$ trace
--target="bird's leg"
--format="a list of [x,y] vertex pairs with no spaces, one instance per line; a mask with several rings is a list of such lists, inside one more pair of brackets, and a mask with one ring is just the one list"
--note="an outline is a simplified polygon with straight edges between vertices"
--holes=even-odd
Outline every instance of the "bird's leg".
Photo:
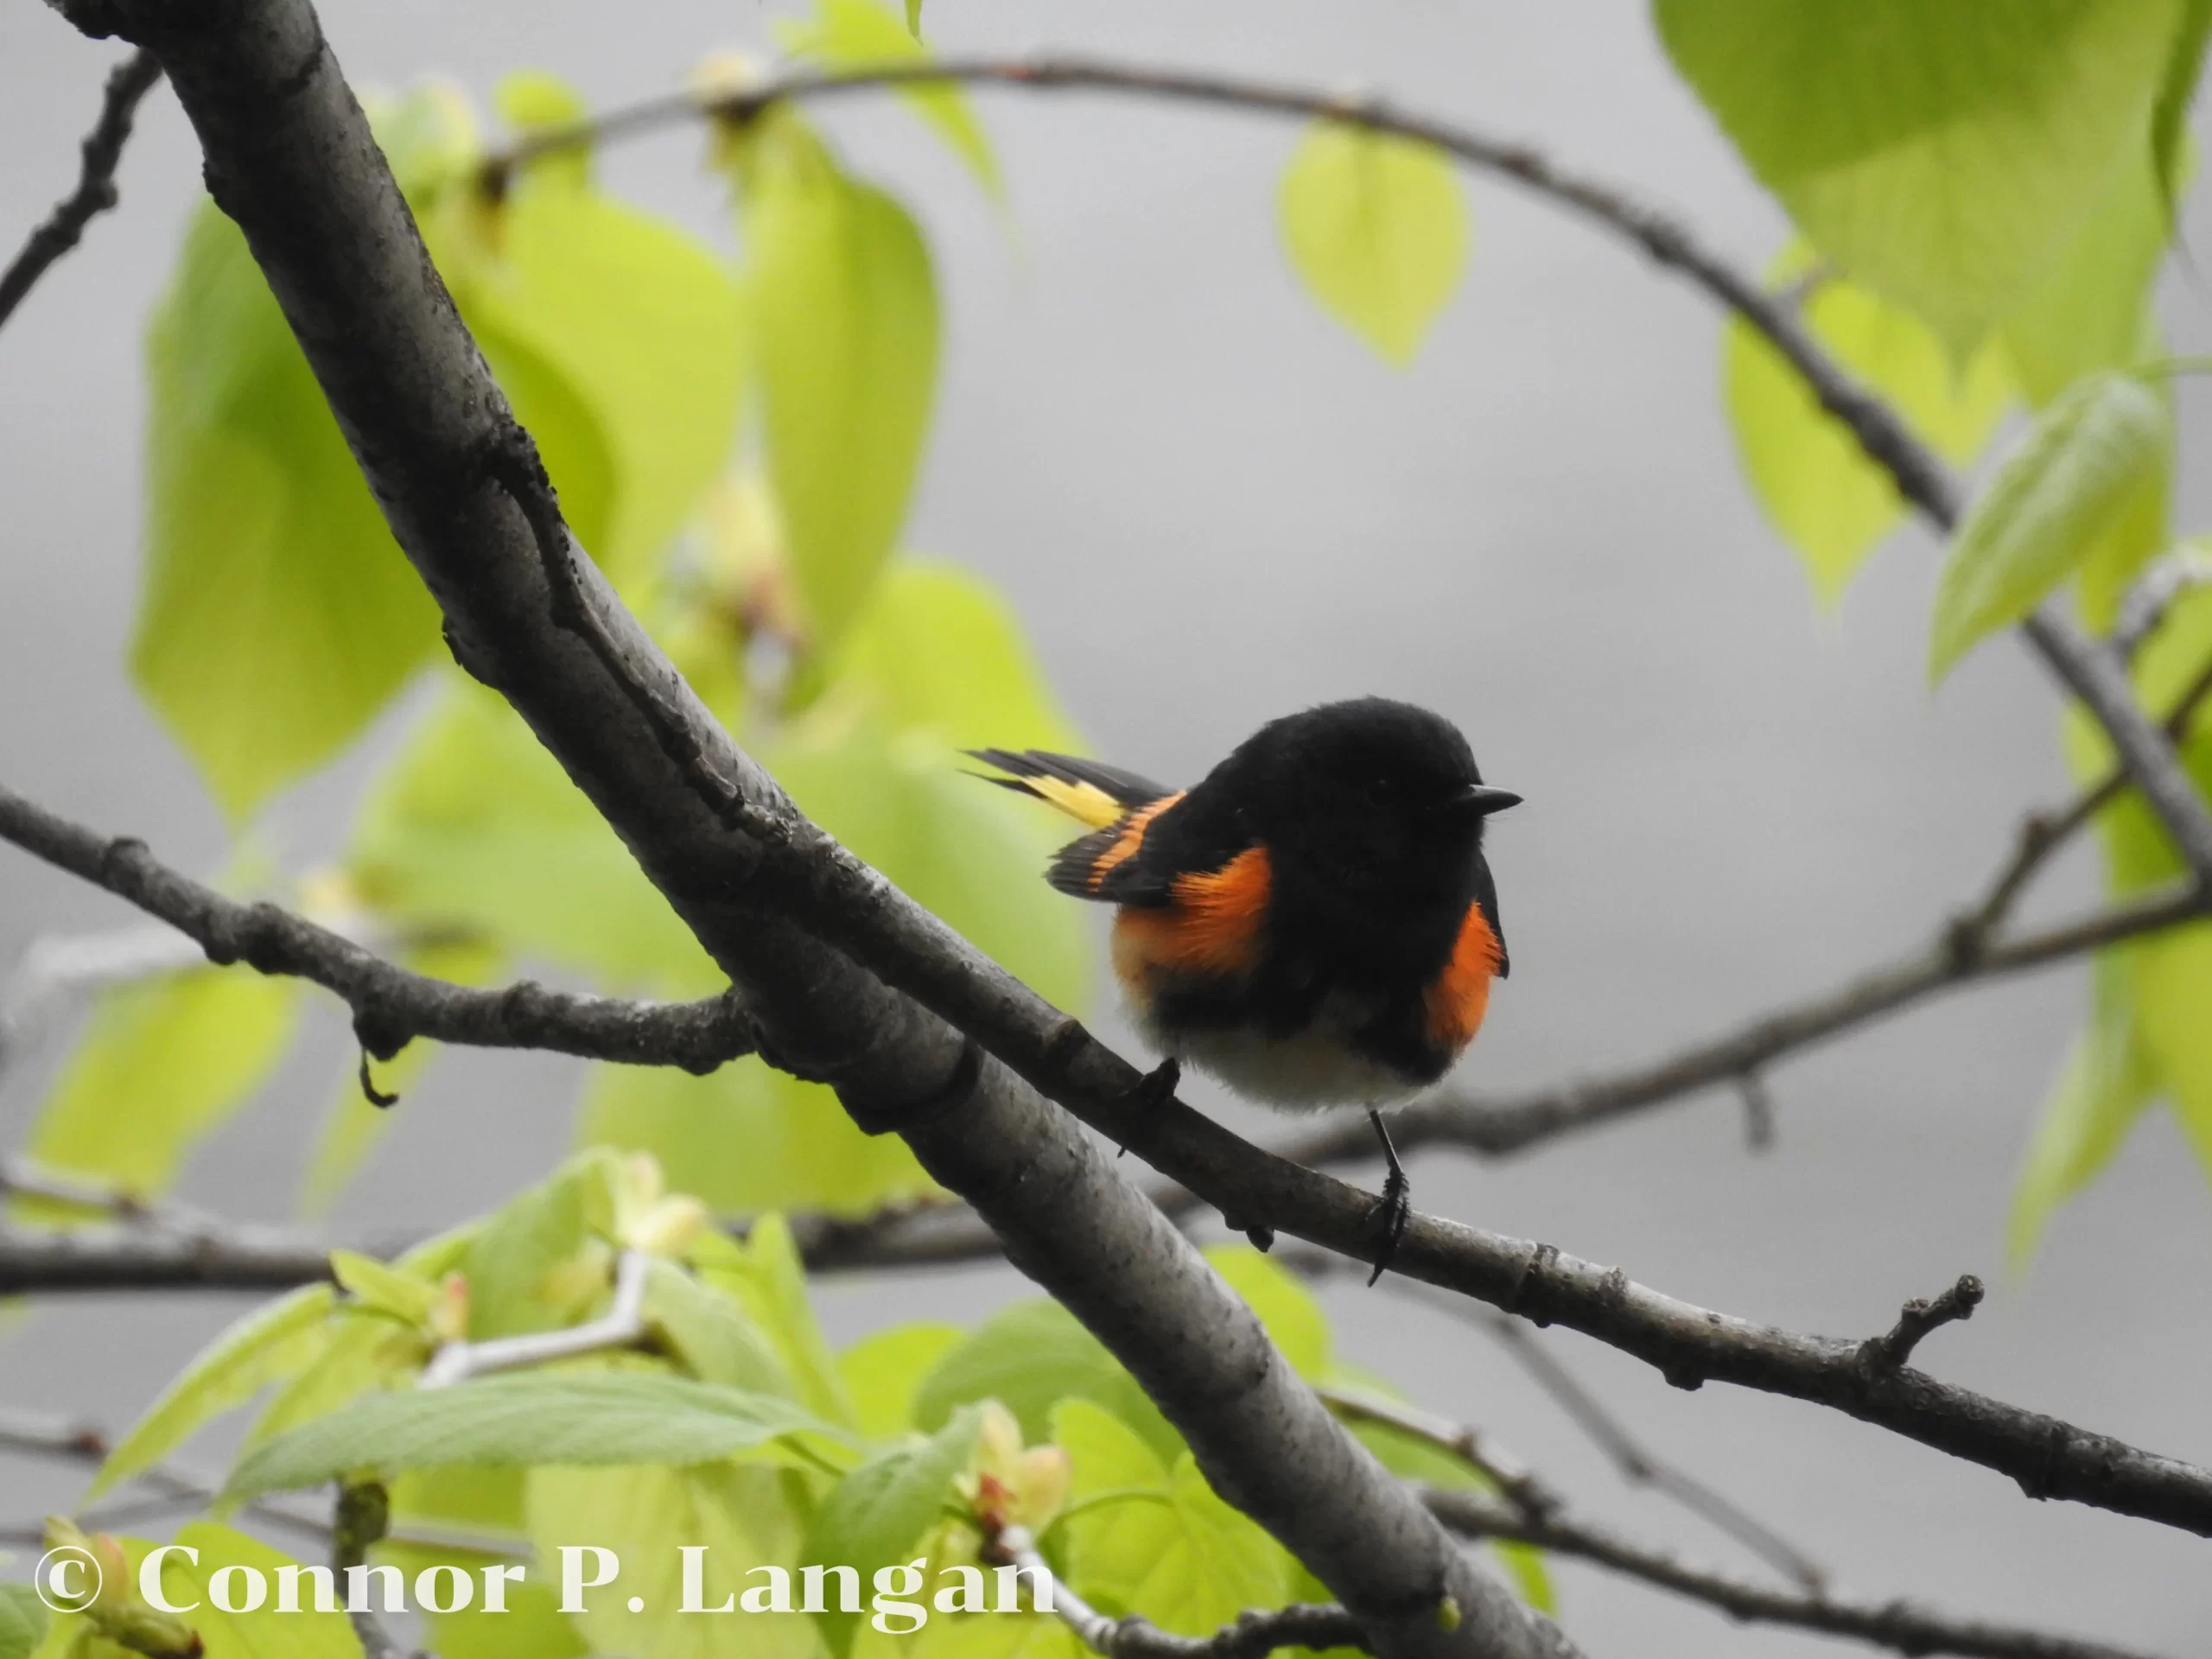
[[[1172,1055],[1163,1058],[1160,1064],[1134,1084],[1118,1097],[1119,1102],[1143,1113],[1148,1113],[1173,1097],[1179,1083],[1180,1061]],[[1125,1142],[1117,1148],[1117,1159],[1126,1156],[1128,1147]]]
[[1410,1221],[1409,1183],[1378,1109],[1370,1107],[1368,1116],[1381,1144],[1387,1164],[1387,1175],[1375,1213],[1382,1224],[1383,1236],[1368,1284],[1373,1286],[1389,1265]]

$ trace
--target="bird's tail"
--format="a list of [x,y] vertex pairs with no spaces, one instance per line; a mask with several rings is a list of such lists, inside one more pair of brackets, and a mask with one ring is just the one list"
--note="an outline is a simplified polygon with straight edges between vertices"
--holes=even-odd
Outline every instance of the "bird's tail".
[[1034,750],[1014,752],[992,748],[967,752],[1007,776],[980,775],[1000,786],[1040,799],[1093,830],[1114,826],[1133,811],[1162,798],[1173,791],[1139,776],[1090,760]]

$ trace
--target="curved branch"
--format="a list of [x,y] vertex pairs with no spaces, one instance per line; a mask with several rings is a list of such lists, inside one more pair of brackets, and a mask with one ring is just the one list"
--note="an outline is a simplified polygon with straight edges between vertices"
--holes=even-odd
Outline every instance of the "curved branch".
[[366,1050],[386,1059],[415,1037],[479,1046],[543,1049],[617,1063],[675,1065],[702,1074],[755,1048],[751,1020],[734,993],[689,1004],[637,1002],[556,991],[525,979],[499,991],[461,986],[400,969],[350,939],[267,902],[240,904],[162,864],[137,839],[103,837],[0,786],[0,838],[128,900],[200,944],[208,959],[221,965],[244,962],[261,973],[304,977],[336,994],[353,1009],[354,1029]]
[[116,172],[140,101],[162,76],[161,66],[151,54],[140,49],[115,67],[107,79],[100,114],[94,127],[82,143],[80,175],[75,188],[31,234],[0,277],[0,326],[3,324],[47,269],[76,245],[92,217],[117,205]]

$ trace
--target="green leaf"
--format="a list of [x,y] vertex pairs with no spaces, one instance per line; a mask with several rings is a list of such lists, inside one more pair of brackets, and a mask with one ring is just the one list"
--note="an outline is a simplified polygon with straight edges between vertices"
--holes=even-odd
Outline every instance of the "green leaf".
[[516,1196],[487,1219],[470,1244],[462,1268],[469,1288],[468,1336],[480,1341],[541,1332],[563,1326],[588,1316],[611,1284],[613,1249],[593,1235],[587,1220],[594,1207],[606,1208],[613,1159],[600,1152],[574,1156],[546,1181]]
[[2183,0],[2183,15],[2153,112],[2150,147],[2160,199],[2169,224],[2174,219],[2184,178],[2180,159],[2187,146],[2186,121],[2205,60],[2208,38],[2212,38],[2212,0]]
[[414,930],[472,936],[591,974],[607,985],[696,995],[723,982],[691,934],[645,876],[626,849],[503,698],[453,673],[423,723],[370,792],[348,859],[348,875],[365,902],[381,916]]
[[[1887,472],[1868,458],[1853,435],[1824,410],[1801,376],[1764,337],[1737,318],[1727,326],[1724,352],[1725,400],[1740,461],[1770,521],[1802,559],[1820,602],[1833,605],[1876,545],[1894,528],[1907,509]],[[1885,400],[1912,429],[1954,462],[1967,462],[1986,445],[2015,393],[2004,352],[1994,345],[1982,348],[1962,376],[1955,370],[1940,340],[1912,315],[1839,277],[1818,280],[1801,307],[1805,326],[1848,372]],[[1769,274],[1770,283],[1785,286],[1812,270],[1815,257],[1801,243],[1784,251]]]
[[1449,158],[1433,147],[1332,120],[1310,126],[1293,156],[1280,185],[1278,217],[1294,267],[1318,302],[1388,361],[1401,367],[1410,364],[1427,331],[1457,286],[1465,265],[1470,236],[1464,198]]
[[779,1358],[734,1297],[702,1284],[674,1262],[655,1259],[649,1266],[644,1317],[660,1345],[691,1375],[700,1380],[785,1398],[795,1398],[795,1387]]
[[944,1355],[922,1382],[912,1407],[913,1424],[925,1433],[936,1432],[960,1406],[995,1397],[1014,1414],[1030,1445],[1058,1438],[1053,1430],[1054,1407],[1065,1400],[1084,1399],[1119,1418],[1162,1465],[1181,1453],[1184,1441],[1118,1361],[1058,1303],[1041,1299],[1019,1301],[996,1314]]
[[2156,1080],[2137,1028],[2133,965],[2125,953],[2106,951],[2094,961],[2093,1008],[2088,1027],[2076,1039],[2031,1142],[2014,1197],[2007,1231],[2007,1255],[2014,1269],[2024,1268],[2045,1226],[2058,1205],[2089,1184],[2107,1165],[2156,1093]]
[[441,1659],[579,1659],[589,1650],[573,1623],[558,1611],[557,1557],[552,1572],[505,1584],[504,1612],[483,1610],[480,1592],[485,1567],[511,1564],[512,1557],[448,1547],[433,1548],[414,1542],[385,1541],[376,1548],[372,1560],[397,1566],[411,1586],[421,1572],[440,1564],[455,1566],[475,1580],[480,1591],[467,1610],[444,1615],[417,1607],[429,1651]]
[[[626,593],[652,565],[727,460],[734,434],[745,365],[740,289],[721,258],[688,232],[589,187],[572,152],[561,166],[524,168],[501,207],[492,245],[463,257],[450,238],[440,263],[450,267],[455,299],[512,397],[510,369],[524,353],[543,365],[603,436],[611,478],[600,530],[588,535],[574,511],[577,484],[548,457],[565,509],[596,561]],[[560,111],[581,111],[582,101],[552,78],[531,74],[502,83],[502,110],[518,128],[556,124]],[[517,397],[518,412],[543,447],[547,435],[531,401]]]
[[121,1192],[150,1198],[168,1189],[192,1149],[245,1103],[281,1059],[297,1023],[302,982],[238,969],[195,969],[108,992],[100,1000],[86,1034],[53,1088],[33,1129],[25,1152],[42,1166],[103,1182]]
[[29,1584],[0,1584],[0,1659],[27,1659],[40,1646],[48,1623],[48,1612]]
[[385,1316],[403,1326],[416,1326],[426,1323],[438,1298],[437,1285],[357,1252],[341,1249],[331,1251],[330,1261],[333,1275],[357,1305]]
[[[256,1539],[217,1522],[200,1521],[187,1524],[176,1534],[175,1543],[199,1552],[196,1562],[176,1554],[163,1558],[162,1577],[166,1598],[175,1605],[201,1604],[184,1617],[204,1642],[206,1659],[360,1659],[361,1647],[346,1612],[315,1611],[312,1593],[302,1596],[301,1611],[272,1614],[277,1569],[299,1562]],[[217,1573],[236,1565],[263,1574],[271,1586],[271,1601],[257,1612],[226,1613],[215,1604],[210,1586]]]
[[2106,374],[2082,382],[2050,408],[1973,505],[1955,537],[1939,580],[1931,632],[1930,679],[1938,682],[1975,643],[2026,615],[2069,575],[2126,508],[2132,493],[2158,465],[2171,429],[2166,409],[2158,392],[2131,375]]
[[1100,1611],[1119,1615],[1139,1613],[1163,1629],[1187,1636],[1211,1635],[1246,1610],[1279,1607],[1289,1600],[1294,1570],[1290,1556],[1266,1532],[1214,1495],[1186,1452],[1169,1466],[1121,1420],[1084,1400],[1068,1400],[1054,1409],[1052,1438],[1069,1452],[1071,1466],[1071,1510],[1065,1521],[1071,1582]]
[[[813,1659],[821,1652],[813,1621],[803,1613],[734,1613],[723,1618],[683,1611],[683,1548],[703,1547],[702,1605],[717,1609],[726,1597],[760,1585],[749,1570],[769,1564],[791,1569],[798,1555],[798,1478],[788,1471],[713,1465],[700,1467],[541,1468],[531,1472],[526,1503],[529,1535],[540,1563],[559,1563],[561,1547],[594,1546],[613,1551],[621,1567],[617,1581],[584,1592],[585,1611],[572,1617],[595,1653],[649,1655],[652,1659],[721,1659],[738,1652],[747,1659]],[[640,1612],[626,1611],[632,1596],[642,1602]]]
[[303,1286],[262,1306],[222,1332],[168,1387],[106,1458],[79,1506],[88,1505],[118,1484],[159,1463],[207,1421],[245,1402],[273,1380],[297,1374],[322,1350],[327,1340],[327,1324],[335,1300],[330,1286]]
[[787,111],[774,111],[757,124],[741,167],[753,324],[757,330],[771,477],[784,515],[796,582],[807,606],[817,643],[833,641],[864,603],[903,523],[919,466],[934,391],[939,336],[938,303],[927,250],[914,221],[890,195],[846,174],[818,138]]
[[480,1467],[702,1462],[749,1451],[805,1430],[839,1440],[842,1433],[788,1400],[653,1372],[527,1373],[481,1379],[446,1389],[372,1395],[253,1450],[233,1470],[226,1495],[237,1499],[322,1484],[356,1468],[410,1469],[455,1465]]
[[804,1267],[791,1230],[780,1215],[760,1217],[741,1244],[719,1231],[701,1236],[693,1247],[691,1261],[704,1281],[739,1300],[754,1327],[773,1344],[800,1402],[827,1420],[850,1426],[855,1419],[836,1363],[814,1312],[809,1294]]
[[701,1078],[669,1067],[594,1066],[576,1130],[580,1144],[652,1153],[666,1168],[683,1171],[685,1187],[719,1213],[741,1217],[785,1207],[856,1217],[884,1205],[925,1197],[938,1191],[900,1140],[866,1135],[853,1124],[830,1089],[788,1077],[748,1057]]
[[2152,304],[2153,282],[2165,256],[2169,232],[2155,179],[2148,165],[2132,162],[2120,169],[2083,226],[2044,269],[2024,303],[2003,321],[2003,340],[2027,397],[2037,408],[2046,407],[2077,381],[2097,371],[2122,369],[2164,354],[2158,347]]
[[914,1408],[922,1381],[965,1335],[958,1326],[935,1322],[893,1326],[861,1338],[839,1356],[839,1371],[854,1408],[855,1425],[864,1436],[878,1440],[895,1438],[914,1427]]
[[356,734],[438,645],[437,609],[395,543],[308,368],[234,224],[207,201],[194,213],[175,274],[149,328],[146,571],[131,648],[131,672],[158,715],[190,755],[225,813],[237,824],[278,788],[328,760]]
[[1269,1257],[1244,1244],[1221,1244],[1206,1249],[1206,1258],[1256,1315],[1269,1337],[1300,1376],[1313,1381],[1324,1377],[1331,1369],[1332,1338],[1325,1316],[1306,1286]]
[[[981,1413],[972,1406],[958,1411],[930,1439],[887,1451],[849,1473],[820,1503],[801,1551],[802,1560],[855,1566],[864,1586],[872,1584],[876,1568],[902,1561],[937,1524],[945,1506],[958,1503],[951,1484],[972,1460]],[[849,1652],[861,1614],[845,1612],[833,1602],[817,1617],[831,1653],[841,1659]]]
[[[877,0],[817,0],[815,16],[809,22],[781,27],[777,32],[785,48],[840,71],[858,71],[892,64],[925,61],[932,56],[922,42],[919,24],[920,0],[907,0],[906,20]],[[988,140],[963,88],[950,84],[899,87],[899,96],[931,125],[995,200],[1003,199],[1003,181]]]
[[2082,0],[2019,0],[1997,7],[1975,0],[1656,0],[1656,18],[1667,50],[1751,166],[1817,247],[1862,283],[1926,318],[1961,360],[1995,322],[2024,300],[2039,273],[2090,216],[2119,166],[2139,155],[2170,61],[2180,10],[2175,0],[2113,4]]

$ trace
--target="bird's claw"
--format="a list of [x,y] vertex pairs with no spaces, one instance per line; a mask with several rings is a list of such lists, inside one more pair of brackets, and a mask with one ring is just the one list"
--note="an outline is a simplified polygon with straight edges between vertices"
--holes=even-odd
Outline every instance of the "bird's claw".
[[1371,1287],[1389,1267],[1411,1220],[1410,1183],[1401,1169],[1393,1167],[1387,1174],[1381,1196],[1371,1213],[1382,1227],[1382,1237],[1368,1284]]
[[[1179,1084],[1180,1061],[1170,1055],[1118,1096],[1118,1103],[1140,1113],[1149,1113],[1173,1097]],[[1125,1143],[1117,1149],[1117,1158],[1126,1155],[1128,1148]]]

